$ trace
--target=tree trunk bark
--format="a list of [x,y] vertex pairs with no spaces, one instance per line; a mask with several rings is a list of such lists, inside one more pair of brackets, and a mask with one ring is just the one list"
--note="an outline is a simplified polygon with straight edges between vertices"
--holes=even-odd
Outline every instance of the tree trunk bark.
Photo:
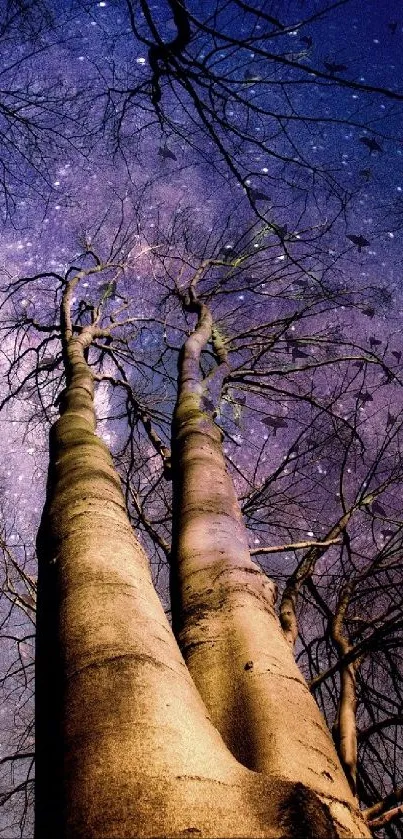
[[[358,661],[343,665],[340,674],[340,691],[337,714],[333,728],[333,736],[340,760],[352,791],[355,795],[356,787],[357,765],[357,757],[358,753],[356,715],[357,703],[356,672]],[[343,631],[343,625],[352,589],[352,584],[347,584],[340,592],[336,611],[331,628],[331,635],[341,660],[351,652],[352,647],[347,636]]]
[[50,461],[46,503],[38,537],[39,571],[38,586],[37,711],[36,839],[133,839],[137,837],[233,837],[279,839],[293,836],[295,818],[304,824],[308,805],[318,826],[314,836],[329,839],[332,822],[327,806],[317,798],[306,800],[305,790],[284,780],[261,776],[240,765],[229,751],[211,721],[185,665],[151,580],[147,559],[128,522],[119,480],[106,447],[95,433],[92,376],[84,358],[84,342],[74,337],[67,347],[68,382],[61,407],[61,415],[50,432]]
[[334,835],[356,837],[369,835],[350,790],[322,716],[297,666],[274,611],[275,587],[250,558],[247,535],[231,478],[226,469],[222,451],[221,432],[200,406],[203,389],[199,365],[201,350],[211,334],[211,318],[206,307],[199,303],[197,327],[185,344],[180,358],[178,396],[174,417],[172,446],[174,491],[174,519],[171,594],[174,630],[189,670],[216,726],[231,752],[241,764],[256,772],[289,780],[320,796],[328,805],[332,814]]

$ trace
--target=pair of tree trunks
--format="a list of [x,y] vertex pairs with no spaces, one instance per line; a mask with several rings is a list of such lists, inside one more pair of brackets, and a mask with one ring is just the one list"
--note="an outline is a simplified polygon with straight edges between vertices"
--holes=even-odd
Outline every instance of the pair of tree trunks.
[[366,837],[370,835],[341,768],[324,721],[296,665],[274,611],[275,588],[250,559],[245,528],[222,453],[220,431],[199,406],[203,390],[199,372],[200,352],[211,335],[211,319],[206,307],[198,307],[198,325],[184,346],[180,364],[179,393],[173,426],[174,524],[171,585],[173,621],[172,631],[152,583],[147,558],[129,523],[118,477],[105,443],[96,435],[92,374],[83,356],[92,336],[66,334],[65,349],[67,387],[61,403],[61,415],[51,430],[47,499],[38,538],[39,572],[38,580],[37,709],[36,839],[133,839],[137,837],[302,837]]

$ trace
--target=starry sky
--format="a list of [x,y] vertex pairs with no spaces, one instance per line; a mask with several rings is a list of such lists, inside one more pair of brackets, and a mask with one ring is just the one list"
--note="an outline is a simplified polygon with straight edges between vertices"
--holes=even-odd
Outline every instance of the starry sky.
[[[280,18],[285,29],[270,40],[265,37],[274,27],[236,7],[225,7],[215,20],[225,37],[213,46],[209,33],[197,36],[190,52],[199,70],[194,89],[204,95],[201,83],[209,71],[226,83],[213,83],[216,108],[224,124],[217,132],[236,165],[234,172],[192,113],[183,87],[165,85],[162,102],[167,115],[161,126],[147,98],[150,73],[147,45],[134,37],[125,2],[105,2],[58,6],[50,31],[37,21],[36,49],[32,49],[31,30],[12,32],[22,63],[3,59],[3,77],[16,103],[25,85],[31,97],[27,112],[40,125],[34,159],[17,135],[17,165],[9,168],[3,192],[3,232],[0,257],[5,279],[45,271],[64,272],[80,251],[80,238],[93,235],[105,253],[121,220],[138,243],[164,247],[164,268],[172,277],[182,257],[196,266],[203,256],[240,252],[253,239],[261,264],[252,265],[253,290],[243,275],[228,281],[215,307],[225,326],[244,326],[245,316],[264,321],[279,314],[279,306],[260,281],[268,263],[278,266],[277,283],[283,283],[288,269],[284,243],[270,228],[265,238],[257,238],[259,224],[277,225],[290,236],[286,247],[298,264],[300,297],[304,298],[304,270],[314,277],[328,277],[336,287],[372,288],[366,303],[373,315],[349,314],[349,329],[360,330],[361,346],[371,337],[382,341],[386,321],[395,353],[400,349],[402,172],[401,103],[371,89],[401,90],[401,47],[403,28],[397,3],[342,3],[326,16],[318,16],[321,3],[270,4],[269,13]],[[32,398],[11,407],[4,437],[10,449],[5,472],[5,496],[18,504],[17,520],[31,534],[31,513],[37,522],[43,494],[47,432],[35,415],[39,404]],[[173,329],[179,315],[171,301],[158,311],[160,287],[144,281],[151,264],[144,261],[124,276],[125,292],[136,295],[144,317],[159,317],[160,325],[143,325],[138,353],[143,357],[152,349],[157,360],[162,335],[167,332],[168,384],[161,384],[161,369],[148,385],[155,405],[164,393],[167,401],[162,433],[168,435],[174,390],[175,348],[184,332]],[[257,475],[276,457],[283,457],[284,433],[249,416],[247,407],[233,408],[231,390],[219,413],[233,424],[225,449],[242,474],[250,458],[249,447],[255,439],[254,461],[265,440],[270,442],[270,454],[262,452]],[[29,314],[39,311],[52,289],[47,280],[20,293],[17,306]],[[175,29],[170,8],[156,3],[149,8],[167,40]],[[22,446],[23,409],[33,412],[33,440]],[[206,4],[193,4],[190,12],[211,26]],[[112,396],[102,385],[97,396],[106,417]],[[38,501],[33,507],[24,490],[27,479],[38,487]],[[140,39],[150,34],[141,12],[137,22]],[[336,329],[339,314],[329,311],[326,328]],[[104,427],[107,441],[118,440],[119,431]],[[151,269],[162,283],[161,266],[154,258]],[[94,289],[84,282],[81,295],[89,300]],[[241,143],[233,131],[241,125],[246,139]],[[3,362],[8,365],[12,345],[9,339]],[[255,107],[247,125],[245,114],[250,103]],[[55,405],[49,407],[48,420],[58,415]],[[42,104],[46,93],[52,105],[47,112]],[[282,61],[268,60],[264,53],[270,51]],[[150,374],[142,367],[137,384]],[[253,405],[262,415],[267,404]],[[248,46],[232,46],[241,38]],[[35,97],[41,97],[38,117]],[[339,87],[339,79],[353,86]]]
[[[343,316],[364,347],[371,338],[383,341],[386,321],[394,351],[400,352],[402,171],[401,104],[373,88],[401,92],[401,46],[403,30],[398,3],[342,3],[326,16],[318,14],[324,4],[302,2],[257,7],[280,19],[284,28],[271,37],[273,26],[231,4],[215,17],[224,38],[213,44],[210,33],[198,34],[189,52],[198,69],[193,87],[207,103],[201,82],[213,73],[213,102],[223,121],[216,135],[231,154],[235,172],[190,109],[188,93],[182,86],[164,83],[162,103],[166,113],[161,125],[149,103],[150,70],[147,44],[140,42],[150,34],[142,12],[138,13],[136,40],[125,3],[106,0],[96,3],[58,5],[50,30],[37,20],[34,50],[30,27],[10,32],[22,61],[3,59],[4,86],[15,104],[25,86],[31,104],[25,110],[39,126],[35,153],[20,135],[7,151],[14,163],[9,165],[3,191],[3,232],[0,257],[5,280],[42,271],[64,272],[80,252],[82,236],[92,236],[105,254],[121,221],[136,245],[163,247],[164,265],[155,259],[137,262],[123,278],[125,293],[135,295],[144,317],[157,317],[158,324],[143,324],[137,353],[140,365],[137,384],[154,406],[166,398],[166,408],[159,417],[161,434],[167,439],[174,394],[175,348],[182,341],[185,324],[177,331],[178,313],[171,300],[158,310],[161,287],[145,281],[150,268],[161,285],[164,271],[173,276],[183,257],[196,267],[205,255],[234,255],[252,243],[258,251],[250,280],[242,274],[225,283],[215,305],[224,329],[244,328],[246,317],[266,321],[283,311],[260,278],[274,263],[278,285],[285,282],[290,251],[297,264],[295,291],[304,299],[304,274],[329,279],[334,287],[362,289],[369,316],[354,312]],[[38,403],[30,389],[24,399],[9,407],[4,436],[9,451],[4,476],[5,498],[18,507],[17,522],[29,539],[40,514],[46,466],[47,431],[37,415]],[[254,402],[252,417],[229,388],[216,421],[227,422],[226,452],[235,466],[240,492],[247,492],[246,467],[252,456],[257,478],[284,456],[284,445],[290,445],[288,433],[261,423],[268,401]],[[47,279],[20,292],[16,307],[32,316],[45,306],[53,287]],[[149,8],[165,40],[176,30],[169,5],[151,4]],[[107,416],[114,398],[105,384],[98,391],[101,418]],[[195,18],[213,26],[205,3],[188,7]],[[107,442],[119,444],[119,425],[102,422]],[[267,224],[285,231],[285,244],[272,230],[258,239],[260,226]],[[340,312],[328,311],[324,328],[336,330]],[[157,375],[140,366],[152,348]],[[161,340],[166,341],[165,385],[159,357]],[[8,336],[3,359],[6,368],[12,353],[12,339]],[[26,483],[37,486],[37,502],[25,493]],[[83,299],[90,299],[94,289],[86,281],[81,290]],[[31,418],[29,439],[23,437],[27,411]],[[57,406],[48,405],[48,421],[57,416]],[[244,139],[241,144],[235,132],[241,126]],[[253,105],[249,123],[244,116]],[[376,409],[364,403],[360,410]]]
[[[48,276],[23,285],[16,280],[43,272],[62,274],[81,257],[83,239],[89,240],[104,259],[113,248],[125,254],[126,268],[117,281],[119,293],[131,301],[130,312],[143,319],[133,331],[131,381],[141,403],[149,409],[162,440],[168,444],[178,347],[195,320],[182,314],[172,289],[185,287],[203,259],[221,259],[222,264],[204,276],[199,287],[213,308],[216,321],[228,341],[233,370],[278,368],[276,383],[287,365],[302,369],[290,381],[289,392],[259,390],[255,376],[233,378],[220,396],[215,384],[206,391],[206,405],[226,432],[224,446],[241,499],[263,486],[269,474],[279,473],[262,493],[266,506],[250,508],[251,547],[326,533],[329,512],[338,510],[340,449],[325,442],[311,458],[309,445],[331,436],[322,415],[313,417],[298,398],[312,388],[333,400],[338,417],[356,417],[361,437],[374,453],[402,409],[400,374],[402,295],[403,157],[403,15],[399,0],[336,3],[327,15],[320,14],[327,4],[311,0],[252,4],[261,14],[247,14],[240,3],[188,2],[193,38],[181,62],[179,80],[162,75],[160,113],[150,104],[149,26],[139,4],[130,19],[129,4],[120,0],[70,2],[48,3],[52,24],[39,3],[31,19],[7,23],[0,33],[11,49],[1,51],[0,135],[3,151],[0,173],[2,328],[0,367],[4,373],[2,400],[11,388],[18,391],[16,399],[4,406],[1,420],[3,452],[2,481],[5,524],[10,545],[32,566],[34,536],[44,499],[48,424],[59,415],[54,401],[62,378],[56,343],[40,350],[42,401],[34,383],[19,389],[35,355],[12,367],[15,350],[13,320],[22,314],[46,323],[56,314],[58,280]],[[169,540],[169,490],[161,482],[160,464],[141,430],[136,432],[132,479],[150,516],[155,515],[161,535]],[[114,451],[123,473],[128,468],[123,398],[104,382],[97,387],[98,430]],[[255,323],[268,347],[275,331],[267,325],[312,301],[310,319],[283,330],[270,358],[247,331]],[[321,360],[326,339],[329,357],[342,353],[345,340],[356,347],[349,368],[335,377],[320,368],[312,372],[309,362]],[[162,39],[168,42],[177,32],[169,2],[147,6]],[[344,476],[347,494],[371,466],[371,458],[352,451]],[[95,301],[105,286],[105,276],[100,281],[84,280],[74,304]],[[279,579],[295,562],[294,555],[275,554],[265,565]],[[385,364],[378,370],[356,366],[369,347]],[[339,294],[338,305],[314,298],[321,283]],[[386,499],[389,518],[398,516],[398,490],[394,485]],[[232,271],[225,264],[248,252],[246,263]],[[37,347],[41,337],[26,334],[21,346]],[[207,353],[203,367],[207,374],[213,362]],[[116,298],[107,302],[106,313],[120,303]],[[282,27],[274,26],[264,15],[279,19]],[[384,365],[397,377],[388,383]],[[350,309],[352,289],[359,304]],[[297,475],[293,462],[303,453]],[[269,520],[266,489],[272,496]],[[205,29],[196,33],[196,21],[202,21]],[[311,423],[310,437],[299,438]],[[103,371],[113,373],[107,359]],[[10,281],[17,282],[10,298]]]

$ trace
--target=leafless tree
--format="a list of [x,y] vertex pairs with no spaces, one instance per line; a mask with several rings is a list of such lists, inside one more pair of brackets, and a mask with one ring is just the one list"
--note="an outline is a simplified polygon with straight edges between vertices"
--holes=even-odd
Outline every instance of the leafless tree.
[[[60,565],[55,541],[61,539],[58,522],[69,522],[69,512],[83,495],[91,500],[95,467],[74,455],[74,439],[90,407],[80,404],[88,385],[79,384],[82,376],[98,384],[98,410],[101,432],[116,456],[132,521],[153,560],[154,575],[190,671],[221,735],[240,763],[265,772],[265,761],[274,759],[260,739],[257,751],[245,752],[245,733],[238,717],[226,712],[239,688],[237,680],[223,675],[221,701],[212,701],[209,672],[216,667],[212,651],[202,633],[217,631],[202,616],[211,609],[215,620],[234,620],[238,583],[195,589],[186,569],[210,551],[213,572],[217,572],[211,526],[229,556],[240,549],[231,546],[238,528],[243,548],[234,566],[247,575],[247,536],[235,505],[238,494],[251,540],[251,552],[263,569],[251,564],[258,585],[266,586],[266,572],[281,586],[280,626],[273,614],[273,585],[267,582],[274,631],[287,656],[292,642],[298,660],[327,719],[353,793],[356,786],[371,821],[392,836],[399,805],[399,682],[396,673],[401,614],[398,560],[400,545],[401,425],[399,347],[377,337],[374,289],[346,289],[338,284],[336,268],[308,274],[284,254],[264,226],[252,227],[236,239],[228,227],[202,241],[199,233],[176,218],[167,235],[158,229],[148,242],[122,216],[111,246],[85,238],[81,254],[65,274],[48,272],[5,283],[3,310],[4,347],[9,347],[8,393],[2,407],[24,394],[52,424],[60,409],[62,419],[53,425],[51,445],[70,451],[71,469],[80,472],[77,500],[67,499],[55,449],[51,448],[51,477],[39,544],[45,576],[42,598],[52,597],[54,573]],[[59,753],[49,762],[48,719],[52,719],[60,743],[57,714],[60,685],[59,656],[42,624],[40,662],[54,658],[55,694],[39,684],[40,714],[39,792],[54,784],[57,811]],[[262,708],[262,717],[276,739],[282,730],[275,714]],[[262,640],[245,660],[245,675],[258,666]],[[220,627],[230,673],[237,655]],[[194,446],[204,472],[193,474],[187,459]],[[68,370],[75,345],[81,353],[76,374]],[[171,476],[174,480],[174,526],[171,546]],[[47,602],[41,620],[60,620]],[[290,754],[280,751],[277,759],[280,777]],[[220,596],[227,604],[220,615],[211,599]],[[351,338],[368,325],[369,339]],[[197,520],[203,508],[209,513],[201,529]],[[73,533],[68,538],[73,554],[78,543]],[[55,439],[61,420],[66,437]],[[241,635],[236,643],[242,645],[254,643]],[[175,412],[171,455],[170,427]],[[73,417],[82,417],[73,434]],[[217,477],[209,486],[208,470]],[[225,469],[220,440],[224,436]],[[136,301],[144,299],[141,315]]]

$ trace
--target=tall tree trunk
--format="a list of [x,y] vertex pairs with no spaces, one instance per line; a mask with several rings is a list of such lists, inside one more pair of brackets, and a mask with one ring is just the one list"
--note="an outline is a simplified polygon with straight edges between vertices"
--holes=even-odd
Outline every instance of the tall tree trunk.
[[[185,665],[151,580],[147,559],[128,522],[119,480],[105,444],[95,433],[92,377],[84,357],[85,341],[71,337],[66,348],[68,376],[60,416],[50,433],[50,461],[46,503],[38,538],[39,567],[37,673],[37,716],[36,839],[133,839],[137,837],[265,837],[273,839],[291,837],[294,818],[305,819],[306,800],[304,790],[286,781],[265,778],[240,765],[229,751],[211,721]],[[331,822],[327,807],[315,799],[316,837],[329,838]]]
[[368,835],[334,749],[330,734],[297,666],[274,611],[275,587],[250,558],[247,535],[231,478],[226,469],[222,451],[221,432],[200,406],[204,387],[200,371],[200,353],[211,336],[212,322],[209,309],[193,298],[193,309],[198,315],[197,327],[184,345],[179,364],[178,396],[173,423],[174,531],[171,584],[173,626],[187,665],[216,726],[230,750],[240,763],[254,771],[300,783],[327,801],[334,818],[334,830],[344,825],[342,835],[355,837]]

